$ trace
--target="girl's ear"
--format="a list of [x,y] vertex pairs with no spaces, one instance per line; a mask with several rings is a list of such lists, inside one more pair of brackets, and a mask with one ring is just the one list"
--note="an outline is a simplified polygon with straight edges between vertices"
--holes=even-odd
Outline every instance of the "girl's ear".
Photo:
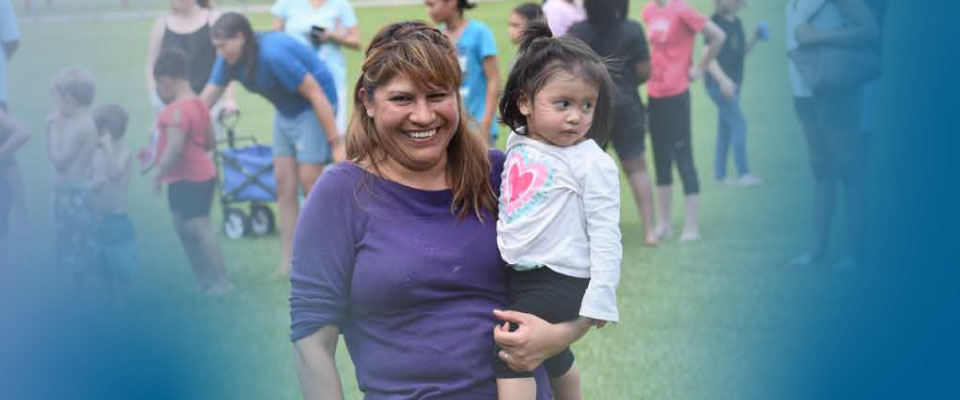
[[532,102],[529,96],[524,93],[519,96],[517,100],[517,106],[521,114],[525,117],[529,117],[532,113]]
[[375,115],[371,97],[369,92],[365,88],[361,88],[358,93],[366,113],[368,117],[373,118],[375,117]]

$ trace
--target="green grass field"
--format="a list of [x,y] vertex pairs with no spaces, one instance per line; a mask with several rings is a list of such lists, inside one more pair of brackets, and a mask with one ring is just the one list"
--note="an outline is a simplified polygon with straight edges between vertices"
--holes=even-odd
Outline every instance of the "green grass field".
[[[773,26],[774,41],[760,46],[750,57],[743,99],[750,127],[749,142],[752,169],[768,181],[764,186],[740,190],[717,184],[712,178],[716,111],[699,82],[692,84],[695,153],[703,188],[701,220],[703,240],[695,243],[668,242],[656,249],[642,247],[642,231],[632,196],[624,189],[622,225],[625,252],[619,296],[623,323],[591,333],[574,346],[582,372],[587,399],[665,399],[770,398],[783,366],[775,360],[781,349],[777,344],[777,323],[789,309],[771,306],[785,296],[783,282],[801,282],[796,287],[814,285],[815,275],[782,273],[781,263],[802,249],[796,240],[807,235],[809,179],[804,143],[791,110],[782,36],[782,3],[752,1],[742,16],[748,27],[764,18]],[[135,306],[166,315],[180,315],[195,347],[186,350],[199,364],[220,366],[203,373],[220,394],[206,398],[299,399],[288,334],[287,282],[269,278],[279,262],[279,237],[221,241],[236,291],[217,299],[189,291],[193,279],[170,222],[165,199],[152,196],[146,179],[137,179],[130,193],[131,214],[137,226],[143,266],[134,281]],[[34,139],[18,156],[25,173],[35,226],[29,235],[15,233],[13,248],[24,265],[49,265],[52,239],[49,203],[50,183],[41,122],[53,105],[47,93],[51,78],[67,65],[87,66],[98,80],[97,103],[118,102],[128,107],[132,117],[126,141],[133,148],[145,145],[152,118],[144,82],[143,66],[150,19],[54,24],[24,24],[20,50],[9,66],[11,113],[31,127]],[[503,77],[515,51],[506,34],[506,17],[516,2],[485,3],[468,15],[491,25],[498,40]],[[273,109],[262,99],[242,92],[238,99],[244,115],[238,130],[269,143]],[[401,19],[427,19],[423,6],[367,9],[358,12],[363,37],[368,41],[380,26]],[[337,358],[348,399],[361,399],[346,349],[341,345]],[[347,52],[353,82],[360,59],[359,52]],[[257,29],[269,28],[269,15],[252,15]],[[710,0],[690,1],[703,12],[710,12]],[[631,17],[639,15],[640,1],[633,1]],[[27,271],[23,275],[40,279],[37,271]],[[219,224],[219,210],[215,206],[214,221]],[[681,222],[678,205],[674,224]]]

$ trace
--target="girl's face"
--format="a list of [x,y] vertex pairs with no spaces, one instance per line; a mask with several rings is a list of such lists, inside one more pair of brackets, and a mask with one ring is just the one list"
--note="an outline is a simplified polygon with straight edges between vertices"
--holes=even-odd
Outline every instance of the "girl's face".
[[510,36],[511,40],[514,44],[519,44],[523,33],[526,28],[528,23],[527,19],[523,16],[513,11],[508,18],[508,32]]
[[532,99],[522,97],[517,106],[527,120],[527,135],[533,139],[560,147],[572,146],[582,141],[591,128],[599,95],[597,87],[579,76],[561,70],[553,75]]
[[359,91],[367,116],[373,119],[377,134],[381,139],[387,156],[401,167],[411,171],[425,171],[437,166],[446,164],[448,146],[460,123],[460,109],[456,93],[450,89],[434,89],[426,90],[417,85],[407,75],[398,75],[386,84],[379,87],[371,94],[364,89]]
[[238,32],[234,37],[225,39],[213,37],[212,42],[219,57],[223,57],[227,64],[233,65],[240,61],[243,55],[245,40],[242,33]]
[[426,5],[428,14],[435,23],[442,23],[447,21],[455,15],[459,14],[459,11],[457,7],[457,0],[425,0],[424,4]]

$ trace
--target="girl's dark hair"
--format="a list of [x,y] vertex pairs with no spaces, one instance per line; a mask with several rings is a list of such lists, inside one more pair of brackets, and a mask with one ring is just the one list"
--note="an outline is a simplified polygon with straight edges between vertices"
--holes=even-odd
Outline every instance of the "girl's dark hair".
[[616,22],[626,19],[629,11],[629,0],[585,0],[584,4],[584,8],[587,14],[587,18],[589,23],[601,29],[617,25]]
[[169,47],[161,51],[158,56],[154,65],[153,72],[154,79],[161,77],[166,77],[178,79],[189,79],[188,57],[184,50],[177,47]]
[[541,5],[533,3],[525,3],[516,7],[513,12],[518,14],[524,17],[528,21],[535,21],[543,19],[544,14],[543,13]]
[[244,15],[234,12],[227,12],[222,15],[214,24],[211,31],[211,37],[215,39],[224,40],[234,38],[238,34],[242,34],[244,41],[243,55],[242,59],[247,63],[247,82],[253,82],[256,75],[259,49],[257,38],[253,31],[249,21]]
[[569,36],[554,38],[548,26],[542,22],[532,22],[524,32],[515,64],[509,76],[499,106],[502,121],[516,132],[521,132],[528,122],[519,109],[518,102],[524,98],[533,103],[537,94],[556,73],[563,71],[590,81],[597,87],[598,96],[593,123],[586,136],[602,144],[606,142],[611,121],[615,87],[606,65],[590,47],[580,40]]
[[458,9],[461,13],[462,14],[465,10],[469,10],[475,8],[477,4],[476,3],[472,3],[468,0],[457,0],[457,3]]
[[210,9],[211,7],[210,0],[196,0],[197,4],[201,7],[203,8]]

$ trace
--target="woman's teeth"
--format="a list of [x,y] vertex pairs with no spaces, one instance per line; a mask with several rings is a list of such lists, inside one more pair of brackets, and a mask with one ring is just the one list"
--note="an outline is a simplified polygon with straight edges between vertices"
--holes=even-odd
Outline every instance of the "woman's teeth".
[[428,131],[408,132],[407,135],[409,136],[416,139],[420,139],[429,138],[436,134],[437,130],[433,129]]

